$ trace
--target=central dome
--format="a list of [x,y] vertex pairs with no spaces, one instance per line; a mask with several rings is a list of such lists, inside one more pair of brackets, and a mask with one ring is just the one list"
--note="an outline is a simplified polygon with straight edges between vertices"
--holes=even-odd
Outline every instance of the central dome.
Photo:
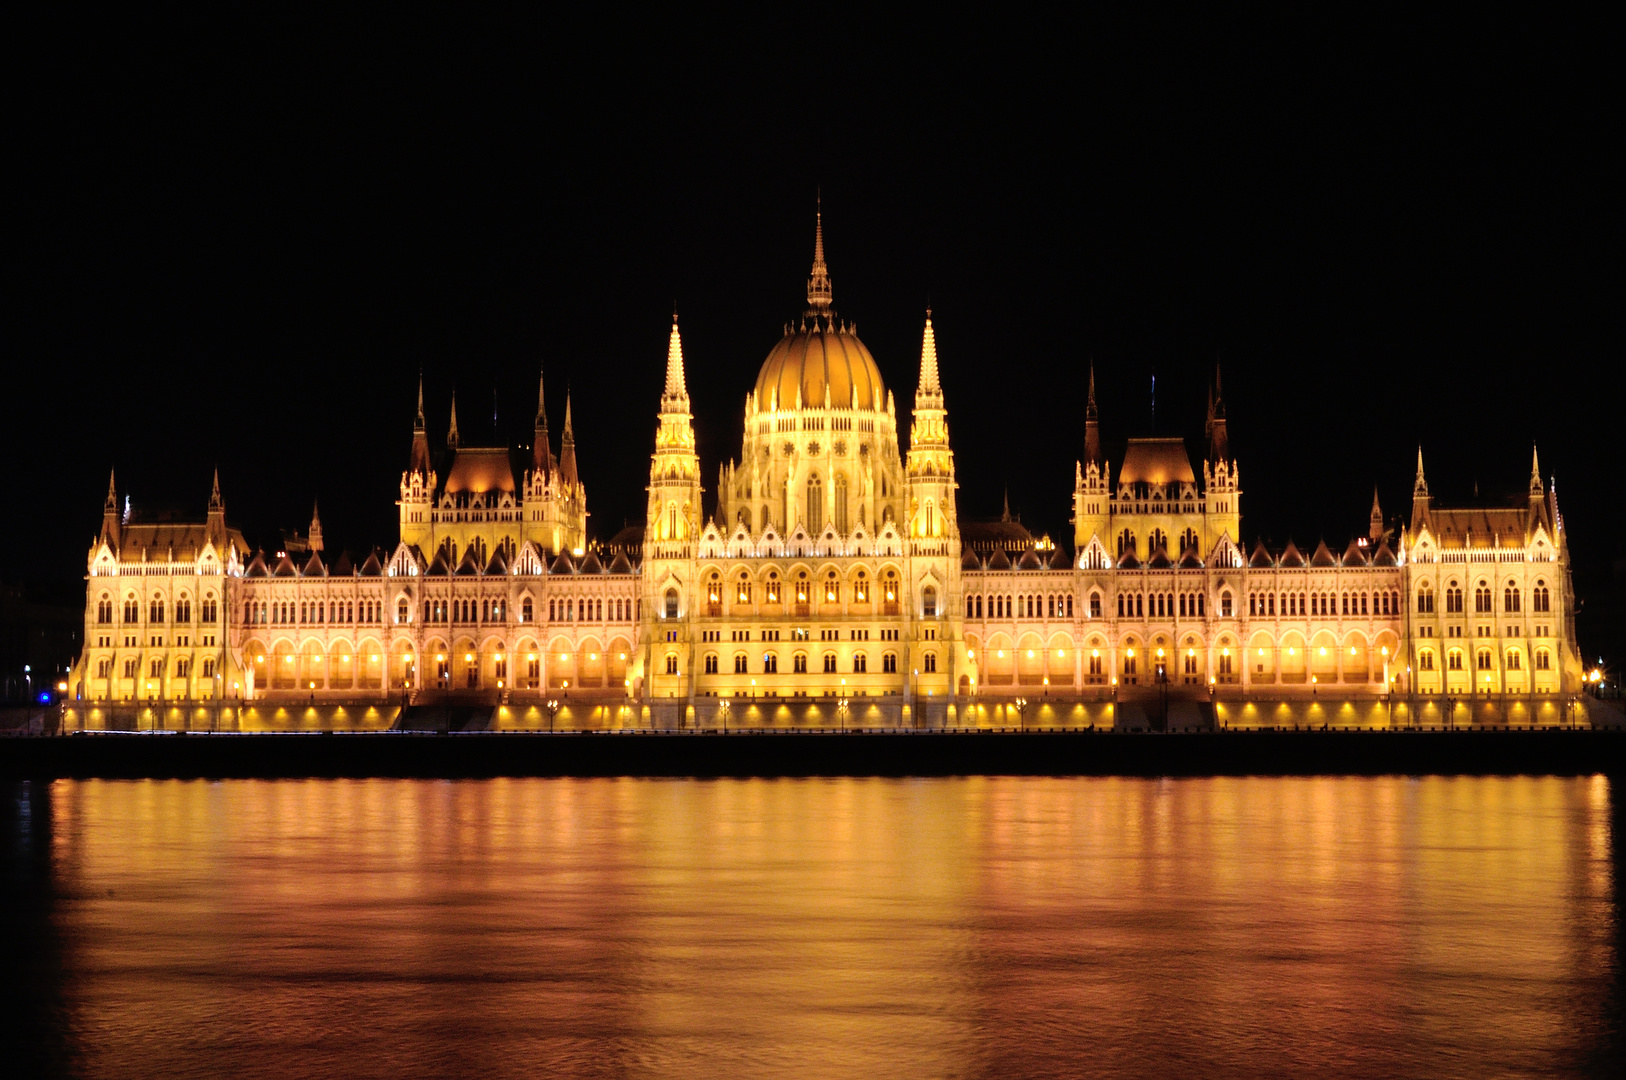
[[798,328],[791,328],[768,355],[761,368],[755,389],[758,409],[822,408],[827,403],[836,408],[856,408],[878,411],[885,407],[885,390],[878,367],[869,350],[847,326],[821,316]]

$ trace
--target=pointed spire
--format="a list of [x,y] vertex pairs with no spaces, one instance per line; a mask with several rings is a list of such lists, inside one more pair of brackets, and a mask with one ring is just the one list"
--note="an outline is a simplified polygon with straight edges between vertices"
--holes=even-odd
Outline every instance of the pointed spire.
[[567,400],[561,444],[561,451],[559,471],[562,481],[569,486],[574,486],[577,482],[576,458],[570,394],[567,389]]
[[314,552],[321,552],[323,548],[323,538],[318,505],[313,499],[313,514],[310,525],[308,539],[310,550]]
[[1228,441],[1228,435],[1219,364],[1216,363],[1214,377],[1210,390],[1208,427],[1209,449],[1209,460],[1217,462],[1230,460]]
[[[687,411],[688,400],[680,330],[676,311],[674,311],[669,341],[665,383],[663,394],[663,411]],[[664,402],[681,404],[681,408],[665,409]]]
[[217,511],[223,509],[223,502],[220,490],[218,467],[215,467],[213,475],[212,486],[209,504],[209,511]]
[[448,447],[455,449],[459,442],[455,391],[454,389],[451,399],[450,420],[447,441]]
[[426,424],[424,409],[424,388],[422,367],[420,371],[418,382],[417,407],[414,430],[419,431],[425,430]]
[[1086,410],[1085,439],[1086,443],[1084,461],[1087,463],[1100,464],[1101,458],[1098,411],[1095,393],[1095,378],[1092,357],[1089,368],[1088,392]]
[[1378,488],[1374,484],[1374,497],[1369,522],[1369,538],[1374,545],[1381,539],[1383,532],[1383,516],[1380,506]]
[[116,493],[115,474],[114,470],[110,469],[109,484],[106,500],[104,504],[104,510],[108,511],[117,512],[118,508],[118,502]]
[[1008,496],[1008,488],[1004,490],[1003,505],[1001,520],[1008,523],[1011,519]]
[[1417,459],[1417,469],[1414,484],[1414,497],[1428,497],[1428,489],[1425,478],[1422,451],[1419,445]]
[[1534,498],[1540,498],[1543,494],[1543,488],[1540,476],[1539,459],[1536,446],[1532,443],[1532,470],[1530,480],[1529,495]]
[[831,315],[832,293],[831,281],[825,261],[822,231],[822,194],[817,197],[816,213],[815,251],[811,274],[807,287],[808,315]]
[[532,468],[534,473],[545,477],[553,468],[545,404],[543,371],[539,364],[538,387],[538,401],[533,442],[533,453]]
[[942,390],[940,382],[938,360],[932,318],[932,309],[928,306],[926,313],[919,383],[919,395],[941,396]]

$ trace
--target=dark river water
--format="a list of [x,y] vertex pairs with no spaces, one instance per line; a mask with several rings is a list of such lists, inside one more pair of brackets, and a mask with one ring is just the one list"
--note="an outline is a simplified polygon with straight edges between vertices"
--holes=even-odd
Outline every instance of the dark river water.
[[929,779],[61,782],[4,788],[3,1058],[8,1076],[523,1077],[1521,1076],[1620,1075],[1622,1029],[1619,793],[1605,777],[1567,778]]

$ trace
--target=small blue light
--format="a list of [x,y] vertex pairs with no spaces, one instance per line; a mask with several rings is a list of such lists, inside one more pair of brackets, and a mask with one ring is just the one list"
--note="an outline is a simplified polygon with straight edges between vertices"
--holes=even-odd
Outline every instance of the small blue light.
[[49,692],[43,692],[39,694],[38,701],[42,704],[50,704],[50,696]]

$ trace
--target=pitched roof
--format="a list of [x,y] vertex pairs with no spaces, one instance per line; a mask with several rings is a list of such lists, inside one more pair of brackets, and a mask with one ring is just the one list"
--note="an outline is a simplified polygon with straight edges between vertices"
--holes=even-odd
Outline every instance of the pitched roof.
[[466,492],[479,493],[496,490],[512,493],[516,490],[510,452],[507,448],[466,447],[457,449],[443,491],[450,493]]
[[550,568],[549,573],[566,574],[575,572],[575,567],[570,558],[567,552],[561,551]]
[[1301,567],[1305,566],[1305,560],[1294,542],[1290,539],[1280,558],[1279,565],[1283,567]]
[[1162,485],[1174,482],[1195,483],[1195,476],[1183,440],[1179,438],[1138,438],[1129,440],[1118,478],[1118,483],[1143,482]]
[[977,570],[982,568],[982,563],[972,548],[968,545],[963,545],[963,550],[961,567],[965,570]]
[[383,575],[383,569],[376,548],[362,564],[359,572],[362,577],[374,577]]
[[1007,570],[1011,568],[1011,562],[1006,553],[1003,547],[997,547],[987,563],[987,568],[991,570]]
[[1310,564],[1316,567],[1329,567],[1337,565],[1337,560],[1331,553],[1323,539],[1319,543],[1311,557]]
[[1249,567],[1262,568],[1269,568],[1275,563],[1262,541],[1257,541],[1248,561]]
[[603,567],[595,552],[589,552],[580,565],[579,572],[586,574],[589,573],[598,574],[603,572]]
[[1344,553],[1342,561],[1344,566],[1360,566],[1367,565],[1368,559],[1358,540],[1353,538]]
[[1043,565],[1040,560],[1035,549],[1029,548],[1021,557],[1017,563],[1017,567],[1024,570],[1035,569],[1042,569]]
[[1463,547],[1470,538],[1475,546],[1490,546],[1497,538],[1505,545],[1523,545],[1531,525],[1531,515],[1528,507],[1510,507],[1439,509],[1430,506],[1428,518],[1429,528],[1442,548]]
[[634,569],[632,562],[624,551],[618,551],[611,563],[609,569],[609,573],[621,574],[632,573]]

